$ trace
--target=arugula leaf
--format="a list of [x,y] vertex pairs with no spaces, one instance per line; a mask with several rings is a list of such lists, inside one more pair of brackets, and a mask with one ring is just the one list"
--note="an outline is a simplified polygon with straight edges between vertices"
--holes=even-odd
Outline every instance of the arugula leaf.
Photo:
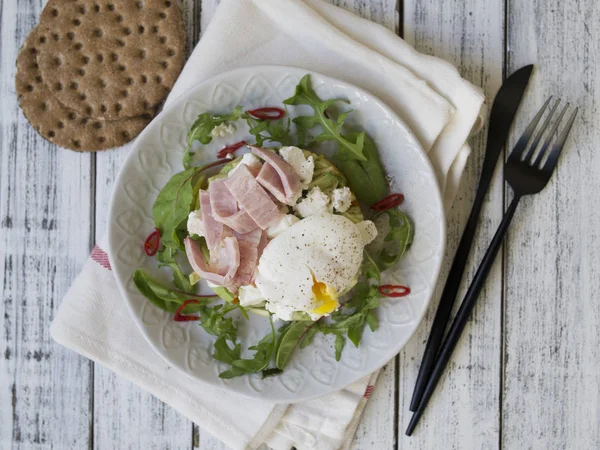
[[346,332],[352,327],[359,325],[363,323],[365,319],[364,315],[362,311],[359,311],[354,313],[348,314],[342,314],[336,317],[340,320],[324,326],[319,327],[319,331],[327,334],[331,333]]
[[341,333],[336,333],[335,348],[335,357],[336,361],[340,361],[342,352],[345,345],[345,339]]
[[304,337],[300,342],[299,348],[302,349],[310,345],[318,331],[319,330],[315,327],[308,329]]
[[363,133],[351,132],[344,136],[351,141],[358,140],[362,134],[364,139],[363,152],[365,156],[365,160],[360,160],[345,158],[343,154],[336,154],[336,165],[348,181],[349,186],[356,196],[359,201],[369,206],[383,199],[388,193],[388,188],[384,170],[382,165],[376,148],[374,142],[370,136]]
[[349,100],[339,99],[333,99],[322,101],[313,90],[310,84],[310,75],[306,74],[300,81],[296,88],[294,95],[282,102],[287,105],[308,105],[312,107],[314,111],[314,116],[300,116],[295,118],[294,121],[299,129],[308,130],[318,125],[322,126],[322,133],[313,138],[317,142],[321,142],[329,140],[337,141],[339,153],[345,158],[366,161],[367,159],[363,153],[364,133],[359,134],[354,142],[343,136],[342,132],[343,124],[349,113],[345,112],[339,115],[335,121],[330,118],[326,110],[339,101],[349,104]]
[[191,206],[193,199],[193,184],[191,180],[198,168],[190,168],[182,172],[173,175],[159,194],[153,206],[152,211],[155,226],[160,229],[161,242],[165,247],[172,248],[182,248],[180,236],[177,231],[178,227],[186,220],[191,210]]
[[363,275],[367,279],[372,279],[376,280],[379,285],[381,278],[381,272],[374,260],[366,250],[364,250],[363,255],[363,261],[361,269]]
[[393,244],[393,249],[384,249],[377,260],[377,264],[380,270],[385,270],[398,262],[403,257],[410,247],[412,243],[414,235],[414,226],[409,216],[400,210],[395,209],[391,209],[382,213],[388,215],[389,219],[390,231],[383,240]]
[[230,364],[241,357],[241,344],[236,344],[232,350],[227,343],[227,339],[221,335],[214,343],[214,349],[213,358],[217,360],[225,363]]
[[189,279],[183,272],[175,260],[175,256],[178,250],[173,248],[166,248],[156,253],[156,257],[159,262],[159,267],[167,266],[173,271],[173,281],[176,287],[185,292],[194,294],[195,290]]
[[209,334],[228,339],[234,343],[237,338],[237,328],[233,322],[232,318],[225,318],[225,315],[234,310],[238,309],[238,305],[225,304],[227,305],[220,304],[213,307],[204,307],[200,309],[200,324],[204,329]]
[[242,115],[242,107],[238,105],[231,113],[222,115],[214,115],[208,112],[200,114],[192,125],[187,136],[187,146],[182,161],[184,168],[188,169],[190,166],[194,155],[191,151],[192,144],[196,140],[205,145],[212,141],[211,133],[214,127],[226,122],[238,120]]
[[134,283],[142,295],[143,295],[152,303],[159,308],[171,313],[175,312],[179,306],[192,297],[200,301],[200,304],[193,304],[189,305],[184,309],[183,313],[191,313],[201,311],[204,304],[214,301],[214,298],[199,297],[189,293],[175,291],[165,286],[159,282],[151,278],[141,269],[137,269],[132,276]]
[[231,369],[225,371],[219,374],[220,378],[227,379],[246,374],[263,371],[269,363],[273,355],[276,343],[274,325],[270,317],[271,333],[266,336],[256,345],[248,348],[255,351],[254,357],[250,359],[240,358],[239,343],[232,350],[229,346],[224,338],[220,337],[215,344],[215,348],[217,351],[217,342],[219,342],[219,352],[217,356],[229,359],[229,361],[220,360],[228,363],[232,365]]
[[331,316],[334,321],[333,323],[320,325],[318,330],[326,334],[332,333],[336,335],[336,358],[338,361],[344,346],[340,343],[345,333],[356,347],[358,347],[363,335],[365,325],[368,323],[372,330],[377,327],[377,320],[372,311],[379,306],[379,296],[378,287],[367,282],[360,282],[356,286],[351,300],[344,305],[345,310],[352,310],[354,311],[346,314],[340,312]]
[[249,133],[255,137],[257,146],[262,147],[265,141],[280,143],[283,146],[288,146],[293,144],[293,139],[290,133],[290,119],[266,120],[258,119],[245,112],[242,117],[247,123],[249,127]]
[[280,336],[277,344],[276,357],[275,361],[277,368],[283,370],[289,360],[291,355],[297,346],[303,339],[308,331],[314,326],[315,322],[300,321],[292,323]]

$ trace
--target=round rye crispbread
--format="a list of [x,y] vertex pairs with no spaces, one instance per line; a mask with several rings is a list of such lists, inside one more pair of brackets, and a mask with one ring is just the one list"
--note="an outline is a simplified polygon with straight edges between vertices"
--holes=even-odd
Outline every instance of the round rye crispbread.
[[38,133],[43,137],[59,146],[78,151],[96,151],[116,147],[127,143],[140,133],[152,118],[152,114],[146,114],[118,121],[106,121],[102,119],[92,119],[84,116],[62,105],[50,91],[44,82],[36,60],[38,49],[36,45],[37,31],[33,29],[21,49],[17,58],[16,89],[20,105],[26,117]]
[[172,87],[183,66],[185,59],[185,31],[181,10],[176,0],[49,0],[41,15],[37,33],[38,63],[44,81],[61,103],[85,116],[116,120],[140,115],[159,105]]

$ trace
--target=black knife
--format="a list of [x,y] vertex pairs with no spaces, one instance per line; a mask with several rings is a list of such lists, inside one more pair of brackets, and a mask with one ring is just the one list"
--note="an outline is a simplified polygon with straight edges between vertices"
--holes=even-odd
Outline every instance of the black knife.
[[438,352],[450,315],[466,265],[483,203],[491,182],[498,159],[506,143],[510,128],[533,70],[533,65],[529,65],[519,69],[506,79],[496,95],[491,110],[486,152],[479,184],[472,209],[460,242],[443,291],[426,346],[409,409],[414,412],[418,407],[436,359]]

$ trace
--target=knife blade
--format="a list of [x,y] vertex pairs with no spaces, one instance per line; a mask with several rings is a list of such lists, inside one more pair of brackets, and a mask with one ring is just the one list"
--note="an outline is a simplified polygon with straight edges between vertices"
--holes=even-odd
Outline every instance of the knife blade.
[[418,407],[436,358],[458,291],[472,245],[478,221],[486,194],[490,186],[498,159],[506,143],[510,128],[522,99],[533,70],[534,65],[528,65],[519,69],[506,79],[495,96],[490,115],[490,121],[485,155],[478,187],[470,215],[464,230],[439,303],[426,346],[409,409],[414,412]]

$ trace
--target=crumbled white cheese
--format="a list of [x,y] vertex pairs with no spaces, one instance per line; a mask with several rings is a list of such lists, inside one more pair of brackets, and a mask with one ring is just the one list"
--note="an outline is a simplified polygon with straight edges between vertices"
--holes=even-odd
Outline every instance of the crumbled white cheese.
[[337,188],[332,191],[332,204],[336,211],[343,213],[347,211],[350,207],[353,200],[351,190],[347,187],[343,187],[341,188]]
[[238,298],[241,306],[250,306],[258,304],[265,301],[264,295],[255,287],[251,285],[241,286],[238,292]]
[[306,158],[302,149],[292,146],[285,147],[282,147],[279,151],[280,156],[291,165],[295,172],[299,177],[303,185],[307,186],[312,180],[314,172],[314,159],[312,155]]
[[267,238],[272,239],[283,232],[289,228],[295,223],[296,223],[301,219],[292,214],[287,214],[282,217],[280,221],[275,224],[268,227],[267,230]]
[[228,173],[229,177],[233,175],[238,168],[243,164],[249,167],[250,168],[260,168],[261,164],[260,160],[254,154],[250,153],[245,153],[242,157],[242,158],[239,164]]
[[308,193],[307,197],[303,199],[294,207],[296,211],[301,217],[305,218],[312,215],[317,215],[326,212],[334,212],[328,195],[322,192],[319,187],[313,187]]
[[211,131],[210,135],[213,138],[225,137],[232,134],[236,131],[236,127],[232,124],[226,122],[215,126]]
[[355,225],[359,232],[364,245],[368,244],[374,240],[378,233],[376,225],[370,220],[366,220],[355,224]]
[[204,231],[202,219],[201,212],[200,210],[196,210],[191,212],[188,217],[187,225],[188,233],[192,235],[204,236]]

